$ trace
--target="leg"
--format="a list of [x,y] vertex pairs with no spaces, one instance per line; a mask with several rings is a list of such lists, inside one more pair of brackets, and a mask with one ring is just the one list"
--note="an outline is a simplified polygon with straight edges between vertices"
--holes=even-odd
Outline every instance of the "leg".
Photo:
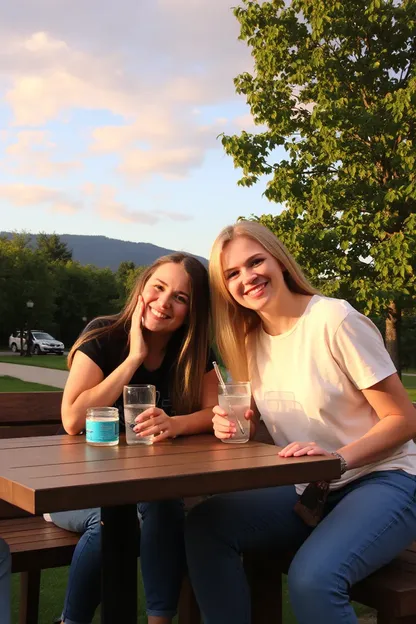
[[184,505],[182,500],[169,500],[146,503],[140,503],[138,507],[142,522],[141,529],[140,557],[146,600],[146,605],[149,624],[169,624],[176,613],[182,584],[186,568],[184,541],[183,533],[184,529]]
[[136,505],[125,505],[101,509],[102,526],[101,552],[102,560],[102,597],[101,620],[102,624],[113,624],[118,621],[127,624],[137,624],[137,566],[138,522]]
[[75,549],[71,565],[63,612],[61,617],[65,624],[91,624],[95,611],[101,600],[101,536],[100,509],[90,509],[66,512],[62,512],[51,514],[52,521],[58,526],[65,529],[83,534]]
[[10,605],[11,564],[10,550],[6,542],[0,538],[0,611],[3,624],[11,624]]
[[248,624],[251,620],[249,587],[243,569],[241,553],[248,550],[273,548],[277,550],[298,547],[309,536],[310,530],[292,509],[298,499],[294,486],[284,486],[215,496],[199,505],[191,511],[187,520],[185,535],[188,565],[191,581],[206,624]]
[[331,510],[300,548],[292,563],[288,576],[291,601],[298,624],[308,624],[312,622],[330,622],[334,624],[355,624],[357,620],[349,599],[349,588],[391,560],[413,540],[416,534],[416,479],[400,471],[385,471],[370,474],[346,486],[340,491],[331,495],[329,505]]

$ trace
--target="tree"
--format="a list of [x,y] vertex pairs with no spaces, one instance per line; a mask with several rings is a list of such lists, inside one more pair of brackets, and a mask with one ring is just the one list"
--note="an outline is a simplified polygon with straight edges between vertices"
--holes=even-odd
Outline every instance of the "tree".
[[40,254],[44,256],[49,263],[56,262],[64,263],[70,261],[72,258],[72,251],[68,248],[67,244],[61,241],[60,237],[56,234],[49,235],[45,233],[41,233],[37,235],[37,248]]
[[[415,306],[416,236],[416,3],[412,0],[272,0],[261,3],[248,0],[234,10],[241,26],[241,38],[251,47],[255,71],[239,75],[235,80],[236,90],[246,98],[259,132],[222,137],[225,150],[244,173],[238,184],[250,187],[265,175],[268,179],[265,195],[270,201],[283,203],[284,211],[280,216],[264,215],[262,220],[280,236],[308,270],[310,277],[324,284],[332,294],[347,293],[369,313],[387,312],[386,341],[388,350],[399,368],[398,331],[402,309]],[[284,159],[277,161],[276,150],[279,146],[285,149]]]

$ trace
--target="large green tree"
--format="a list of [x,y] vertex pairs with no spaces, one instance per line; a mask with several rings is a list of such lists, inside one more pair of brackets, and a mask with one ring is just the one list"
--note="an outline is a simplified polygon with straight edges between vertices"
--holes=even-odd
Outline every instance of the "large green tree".
[[272,0],[265,2],[244,0],[234,11],[241,26],[241,37],[251,49],[254,65],[252,73],[241,74],[235,80],[236,90],[246,98],[259,132],[222,137],[226,152],[233,157],[235,166],[242,169],[241,185],[251,186],[263,176],[267,178],[266,197],[273,202],[282,203],[284,210],[279,216],[264,215],[261,219],[285,241],[312,278],[332,294],[351,297],[368,313],[387,313],[386,342],[394,361],[399,365],[397,333],[402,309],[415,306],[416,198],[416,5],[415,0]]
[[68,248],[67,244],[63,242],[57,234],[51,234],[41,233],[37,235],[37,248],[40,254],[46,258],[48,262],[57,262],[64,263],[70,261],[72,258],[72,251]]

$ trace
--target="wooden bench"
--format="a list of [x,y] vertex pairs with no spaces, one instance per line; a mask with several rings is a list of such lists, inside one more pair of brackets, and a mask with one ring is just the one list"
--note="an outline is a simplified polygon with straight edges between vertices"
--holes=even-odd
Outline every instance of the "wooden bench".
[[[40,517],[32,516],[24,511],[0,500],[0,535],[9,545],[12,557],[12,573],[20,573],[20,597],[19,624],[38,624],[41,570],[70,565],[74,549],[79,539],[79,535],[62,529]],[[29,392],[27,393],[0,393],[0,439],[32,436],[55,435],[61,427],[60,411],[63,392]],[[179,606],[179,624],[194,624],[199,618],[199,612],[188,579],[184,580]]]

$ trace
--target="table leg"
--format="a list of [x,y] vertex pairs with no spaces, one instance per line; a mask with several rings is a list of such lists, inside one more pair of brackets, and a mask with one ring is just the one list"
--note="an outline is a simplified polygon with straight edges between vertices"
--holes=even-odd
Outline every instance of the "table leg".
[[126,505],[114,507],[101,508],[102,536],[102,591],[101,624],[114,624],[118,622],[125,624],[137,624],[137,575],[138,533],[139,527],[136,505]]

